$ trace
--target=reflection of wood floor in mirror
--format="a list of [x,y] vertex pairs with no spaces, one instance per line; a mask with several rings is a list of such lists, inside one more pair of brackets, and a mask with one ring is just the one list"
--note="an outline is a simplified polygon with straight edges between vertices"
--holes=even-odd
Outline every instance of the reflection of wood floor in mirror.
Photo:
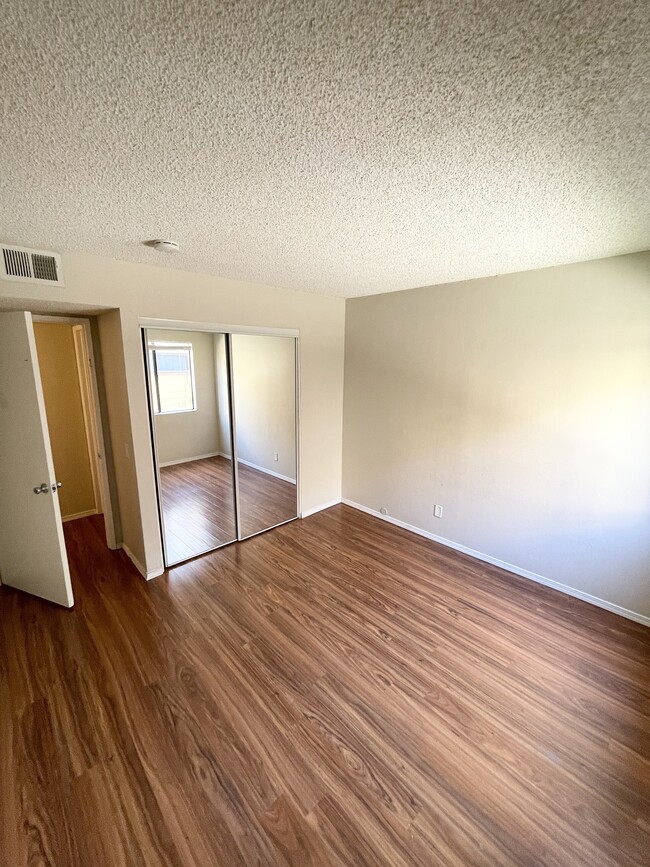
[[297,492],[296,485],[244,465],[239,460],[238,465],[241,522],[243,537],[248,536],[267,528],[291,519],[297,515]]
[[169,563],[187,559],[205,551],[236,539],[231,462],[221,457],[213,457],[160,468],[165,538]]
[[[160,468],[161,489],[168,563],[185,560],[236,539],[231,461],[218,456]],[[248,535],[296,516],[296,489],[295,485],[239,463],[240,507],[244,535]]]

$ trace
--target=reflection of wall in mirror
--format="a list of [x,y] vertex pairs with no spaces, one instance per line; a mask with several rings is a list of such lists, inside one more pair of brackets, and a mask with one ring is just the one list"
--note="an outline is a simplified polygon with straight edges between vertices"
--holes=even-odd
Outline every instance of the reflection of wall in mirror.
[[195,411],[155,415],[154,419],[158,457],[161,466],[188,461],[202,457],[219,454],[220,450],[217,417],[216,382],[214,362],[213,337],[212,333],[148,329],[147,341],[191,343],[193,355],[197,405]]
[[217,411],[218,433],[220,453],[223,457],[231,458],[231,444],[229,399],[227,371],[226,334],[214,334],[214,357],[216,376]]
[[238,334],[232,336],[237,447],[239,459],[253,466],[295,482],[296,478],[295,418],[295,338]]

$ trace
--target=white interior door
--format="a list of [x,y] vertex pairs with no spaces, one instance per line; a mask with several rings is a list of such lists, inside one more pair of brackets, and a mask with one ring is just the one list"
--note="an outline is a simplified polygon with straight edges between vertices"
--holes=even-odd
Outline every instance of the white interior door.
[[60,511],[31,315],[26,312],[0,313],[0,576],[3,583],[67,607],[74,604]]

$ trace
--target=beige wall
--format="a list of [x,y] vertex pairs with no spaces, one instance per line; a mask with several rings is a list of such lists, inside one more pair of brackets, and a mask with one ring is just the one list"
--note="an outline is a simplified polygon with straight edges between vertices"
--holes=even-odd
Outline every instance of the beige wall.
[[[104,318],[100,316],[90,316],[89,320],[97,390],[97,408],[101,421],[101,430],[98,431],[105,460],[106,487],[107,501],[102,503],[104,513],[108,526],[113,525],[113,532],[107,541],[111,547],[119,546],[122,536],[119,507],[119,498],[117,488],[113,450],[110,431],[110,422],[103,365],[101,364],[100,320]],[[98,463],[98,470],[101,478],[101,464]],[[110,518],[107,517],[110,509]]]
[[[131,428],[126,370],[123,351],[123,337],[119,310],[112,310],[98,317],[99,345],[109,427],[110,445],[117,504],[113,503],[113,512],[116,504],[122,540],[132,552],[143,536],[139,492],[133,471],[134,463],[134,448]],[[139,561],[144,569],[145,561],[141,554]]]
[[0,296],[26,299],[35,307],[40,300],[46,308],[52,301],[117,309],[100,317],[100,338],[111,427],[111,437],[124,543],[149,574],[154,574],[163,568],[156,503],[139,324],[139,317],[240,326],[299,329],[301,340],[301,457],[302,509],[305,513],[340,499],[344,329],[345,305],[343,300],[148,265],[129,263],[81,254],[64,254],[62,260],[65,287],[5,282],[0,283]]
[[[344,497],[436,535],[639,614],[650,616],[650,254],[640,254],[556,268],[352,300],[347,303],[344,451]],[[431,515],[436,502],[444,506],[442,520]]]
[[233,376],[235,400],[236,442],[238,459],[292,481],[296,481],[295,392],[295,339],[285,337],[243,335],[232,335]]
[[59,502],[63,519],[95,511],[95,501],[74,342],[72,326],[67,324],[55,324],[34,322],[34,329],[49,432],[56,477],[62,484],[59,494]]
[[183,461],[202,456],[217,454],[220,449],[217,404],[214,345],[213,335],[207,332],[196,332],[148,329],[148,340],[186,342],[192,344],[197,405],[195,411],[181,413],[159,414],[154,417],[158,458],[162,465]]

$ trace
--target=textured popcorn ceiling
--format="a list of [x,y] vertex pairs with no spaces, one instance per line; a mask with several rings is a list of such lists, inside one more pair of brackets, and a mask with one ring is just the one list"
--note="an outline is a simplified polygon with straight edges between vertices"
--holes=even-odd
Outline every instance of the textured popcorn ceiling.
[[[119,0],[5,0],[0,11],[0,239],[60,251],[80,251],[337,295],[369,294],[612,255],[650,248],[650,3],[646,0],[430,0],[426,2],[364,2],[360,0],[237,2]],[[141,245],[144,239],[168,236],[181,244],[180,254],[168,257]]]

